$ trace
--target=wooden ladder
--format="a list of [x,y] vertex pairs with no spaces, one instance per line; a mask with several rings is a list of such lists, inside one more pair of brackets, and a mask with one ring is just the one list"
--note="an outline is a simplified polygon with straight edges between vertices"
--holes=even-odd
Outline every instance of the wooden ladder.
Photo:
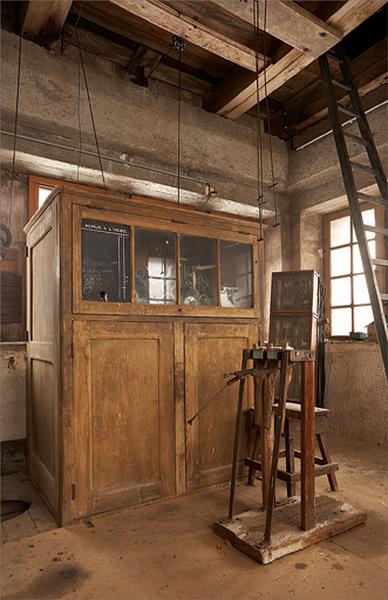
[[[377,336],[386,373],[388,378],[388,331],[387,327],[386,304],[388,300],[388,293],[380,293],[374,267],[388,267],[388,256],[372,259],[369,252],[366,232],[371,232],[388,237],[388,229],[364,224],[361,212],[360,201],[367,201],[372,204],[385,207],[385,226],[387,222],[388,201],[387,192],[387,181],[359,95],[352,75],[349,60],[340,44],[333,50],[320,57],[319,62],[322,78],[325,85],[330,118],[351,214],[352,221],[357,240],[373,313]],[[380,197],[372,197],[357,190],[354,175],[354,171],[359,169],[369,173],[375,180],[379,189]],[[366,165],[354,162],[350,159],[346,143],[347,140],[363,146],[366,151],[370,164]],[[360,132],[360,136],[348,133],[341,124],[340,113],[356,120]],[[337,102],[335,91],[338,87],[346,91],[350,101],[346,108]],[[331,72],[328,59],[334,60],[339,65],[342,76],[342,80],[334,78]],[[385,250],[388,244],[384,244]]]

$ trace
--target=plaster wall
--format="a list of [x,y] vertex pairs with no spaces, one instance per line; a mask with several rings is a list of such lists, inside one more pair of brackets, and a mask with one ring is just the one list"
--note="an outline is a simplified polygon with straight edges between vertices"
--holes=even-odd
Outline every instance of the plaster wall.
[[[177,172],[177,123],[178,105],[176,88],[151,79],[148,87],[140,87],[128,81],[125,69],[99,56],[83,53],[101,153],[115,160],[127,155],[128,161]],[[82,150],[96,150],[87,100],[83,84],[78,98],[79,56],[75,47],[70,44],[62,51],[49,51],[27,40],[23,40],[19,111],[19,133],[78,148],[80,135],[78,120],[78,102],[80,106]],[[257,193],[256,120],[248,114],[235,122],[205,111],[198,104],[198,98],[184,91],[183,96],[181,122],[181,173],[208,181],[217,192],[217,198],[228,200],[244,205],[257,206]],[[42,173],[47,169],[52,175],[71,179],[79,176],[82,181],[103,185],[97,158],[25,140],[18,140],[18,169]],[[107,158],[103,164],[109,186],[132,192],[150,194],[166,198],[166,187],[175,188],[177,178],[114,163]],[[18,37],[3,30],[1,44],[2,84],[1,88],[2,128],[9,131],[13,128],[18,48]],[[274,169],[279,190],[284,190],[287,180],[288,151],[286,143],[275,138],[273,142]],[[264,134],[263,145],[264,178],[270,184],[270,160],[268,136]],[[1,155],[4,164],[10,163],[12,158],[11,138],[3,135]],[[198,185],[194,191],[203,196],[203,186]],[[188,181],[182,180],[182,187],[189,186]],[[76,166],[80,157],[81,163],[80,169]]]
[[331,341],[326,344],[326,367],[327,377],[326,404],[330,411],[330,429],[346,437],[386,446],[388,445],[388,383],[386,378],[378,344],[373,342]]
[[14,344],[6,344],[2,343],[0,346],[0,364],[1,416],[0,441],[3,442],[14,440],[20,440],[26,438],[26,399],[25,395],[26,385],[26,349],[24,343]]

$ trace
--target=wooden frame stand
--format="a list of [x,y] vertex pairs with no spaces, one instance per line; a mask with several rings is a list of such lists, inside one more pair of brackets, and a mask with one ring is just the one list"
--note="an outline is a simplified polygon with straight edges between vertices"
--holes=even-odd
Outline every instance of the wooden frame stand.
[[[315,370],[314,353],[309,351],[297,351],[286,348],[276,348],[270,349],[261,348],[243,352],[245,356],[253,360],[256,387],[263,384],[262,377],[270,371],[273,377],[275,364],[278,360],[279,391],[279,403],[275,411],[275,433],[271,435],[271,444],[268,444],[268,435],[264,434],[264,448],[261,464],[264,511],[249,511],[233,516],[233,506],[235,483],[235,468],[232,472],[231,493],[228,519],[217,521],[214,525],[214,530],[219,536],[227,539],[239,550],[262,564],[267,564],[281,557],[334,536],[366,521],[367,515],[336,498],[325,496],[315,497],[315,455],[314,448],[315,430],[314,423],[315,415],[314,392]],[[279,445],[285,422],[287,392],[290,379],[290,366],[292,362],[301,362],[302,382],[301,415],[301,449],[300,500],[294,497],[280,507],[275,507],[275,487],[278,471]],[[261,397],[262,415],[266,412],[265,403],[271,403],[271,413],[275,386],[272,382],[272,393],[264,392]],[[240,417],[237,411],[237,422]],[[238,448],[238,437],[235,442]]]

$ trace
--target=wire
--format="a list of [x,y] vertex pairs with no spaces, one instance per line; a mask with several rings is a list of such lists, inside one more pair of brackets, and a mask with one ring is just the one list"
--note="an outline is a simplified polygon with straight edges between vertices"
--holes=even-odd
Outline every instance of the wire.
[[178,115],[177,138],[177,198],[178,204],[180,204],[181,198],[180,199],[181,191],[180,169],[181,163],[181,76],[182,78],[181,69],[181,51],[179,51],[179,60],[178,83]]
[[259,211],[259,241],[264,240],[263,229],[263,215],[262,208],[264,201],[264,194],[263,181],[264,177],[263,168],[263,152],[261,130],[260,92],[259,89],[259,22],[259,0],[253,0],[253,24],[255,40],[255,58],[256,80],[256,128],[257,172],[257,199]]
[[79,138],[78,151],[77,174],[77,181],[79,184],[80,178],[80,172],[82,152],[82,133],[81,110],[81,61],[79,61],[78,75],[77,92],[77,108],[78,124]]
[[15,110],[14,126],[13,147],[12,165],[11,174],[11,182],[10,197],[8,215],[8,221],[9,229],[11,229],[12,213],[13,200],[14,190],[15,172],[16,160],[16,147],[19,112],[20,90],[21,60],[22,52],[22,37],[20,34],[19,38],[18,53],[18,61],[17,74],[16,87]]
[[181,93],[182,71],[181,67],[182,63],[182,54],[185,48],[185,41],[180,37],[174,35],[172,41],[172,47],[176,49],[178,53],[179,64],[178,73],[178,101],[177,124],[177,201],[179,205],[181,201]]
[[[272,183],[270,187],[272,190],[273,195],[274,211],[274,220],[273,227],[279,225],[279,218],[277,197],[276,193],[275,188],[277,184],[275,181],[274,167],[273,154],[272,137],[271,128],[271,119],[269,115],[269,100],[267,90],[267,79],[266,66],[263,71],[264,85],[265,103],[266,107],[267,123],[267,127],[269,138],[270,163],[271,173],[271,177]],[[264,11],[264,22],[263,26],[264,32],[266,32],[267,22],[268,0],[265,0]],[[264,37],[263,46],[263,54],[266,58],[266,50],[265,39]]]
[[76,38],[78,47],[80,60],[87,96],[89,108],[89,111],[91,119],[94,136],[96,148],[98,156],[102,179],[104,188],[106,188],[105,176],[102,163],[102,159],[99,146],[97,134],[94,117],[91,98],[89,89],[83,57],[80,43],[79,38],[78,32],[76,29],[75,34]]
[[[81,60],[79,60],[78,69],[77,92],[77,110],[78,130],[79,134],[78,145],[77,177],[77,183],[81,182],[80,181],[80,172],[82,153],[82,132],[81,109]],[[74,28],[72,39],[74,43],[74,38],[78,32],[78,27],[80,22],[82,18],[82,13],[83,5],[81,5]],[[78,43],[78,49],[81,47]]]

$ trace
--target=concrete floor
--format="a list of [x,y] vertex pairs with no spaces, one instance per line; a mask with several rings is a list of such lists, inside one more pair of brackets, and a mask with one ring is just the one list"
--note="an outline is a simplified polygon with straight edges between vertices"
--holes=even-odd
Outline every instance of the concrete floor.
[[23,473],[13,473],[1,477],[1,498],[4,500],[23,500],[31,503],[30,508],[19,517],[5,521],[1,523],[1,543],[5,543],[10,541],[14,541],[49,530],[57,528],[56,522],[39,493],[35,489],[27,475]]
[[[332,454],[340,464],[339,479],[342,497],[356,506],[367,510],[369,517],[367,523],[328,541],[286,557],[265,567],[257,564],[217,537],[212,531],[212,521],[225,516],[228,492],[226,488],[207,491],[183,498],[159,502],[149,506],[129,509],[93,518],[91,527],[84,523],[39,534],[19,541],[5,543],[2,549],[3,575],[3,600],[103,600],[153,600],[160,598],[167,600],[247,600],[325,599],[336,600],[385,600],[388,596],[388,558],[387,451],[381,448],[342,439],[331,440]],[[238,511],[250,508],[259,489],[240,485],[238,499]],[[320,478],[318,488],[327,491],[327,479]]]

